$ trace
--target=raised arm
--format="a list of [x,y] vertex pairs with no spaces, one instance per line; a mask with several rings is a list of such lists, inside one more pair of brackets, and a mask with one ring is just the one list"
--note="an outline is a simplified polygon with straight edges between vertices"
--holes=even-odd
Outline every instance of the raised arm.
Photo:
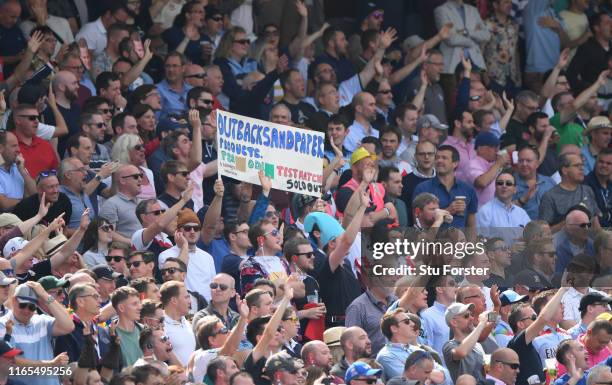
[[189,182],[187,189],[181,193],[181,198],[172,206],[167,210],[155,221],[143,230],[142,237],[143,245],[147,245],[154,239],[156,235],[160,233],[175,219],[182,208],[188,203],[192,196],[194,190],[194,186],[192,182]]
[[55,121],[55,127],[56,127],[54,132],[53,137],[57,137],[67,135],[69,131],[68,127],[62,114],[57,105],[55,95],[52,88],[52,82],[50,82],[49,88],[48,99],[47,103],[53,114]]
[[568,47],[561,52],[557,63],[546,80],[540,92],[540,94],[544,100],[540,101],[542,105],[545,100],[553,97],[554,95],[556,83],[560,73],[567,66],[569,62],[569,55],[570,51]]
[[589,87],[582,92],[575,98],[573,102],[564,108],[561,112],[560,120],[562,125],[566,123],[573,119],[577,111],[588,102],[592,95],[596,94],[600,87],[606,84],[609,73],[610,75],[610,70],[606,70],[601,72],[596,81]]
[[201,239],[204,244],[208,244],[213,240],[217,224],[221,219],[221,214],[224,189],[224,185],[221,179],[217,179],[214,184],[213,188],[215,195],[207,211],[203,221],[201,232]]
[[249,309],[246,303],[246,300],[241,300],[239,295],[237,292],[236,297],[236,306],[240,316],[237,323],[232,330],[229,335],[226,341],[220,349],[218,355],[232,356],[234,352],[238,351],[238,347],[242,338],[244,334],[246,325],[248,321]]
[[24,248],[17,252],[10,260],[12,268],[16,270],[20,267],[31,257],[32,257],[48,238],[50,233],[59,231],[64,224],[63,217],[63,213],[53,220],[49,226],[42,231],[24,246]]
[[392,27],[380,33],[379,47],[376,52],[366,65],[362,71],[358,74],[360,82],[363,88],[365,88],[369,82],[373,79],[375,75],[382,75],[382,70],[381,62],[384,55],[385,51],[396,39],[397,32]]
[[55,269],[65,263],[68,259],[77,249],[90,222],[89,213],[88,207],[83,213],[80,220],[79,226],[76,230],[68,240],[59,250],[59,251],[50,258],[50,261],[52,269]]
[[487,311],[480,314],[479,317],[479,321],[478,325],[474,329],[466,338],[461,341],[460,345],[455,348],[451,351],[453,361],[459,361],[466,357],[471,351],[474,347],[477,342],[480,335],[482,331],[485,327],[487,323],[487,317],[490,312]]
[[554,317],[556,312],[561,304],[561,300],[568,289],[568,287],[563,286],[558,289],[554,295],[544,307],[534,322],[526,329],[525,334],[525,342],[528,346],[540,333],[549,321],[550,322]]
[[[252,357],[254,362],[257,362],[260,358],[265,357],[266,352],[269,348],[269,343],[274,337],[278,327],[280,325],[282,318],[284,312],[293,297],[293,290],[290,286],[286,285],[286,289],[284,293],[284,296],[265,328],[262,337],[252,351]],[[296,277],[290,276],[287,281],[297,279]]]
[[203,157],[202,154],[202,136],[201,127],[202,125],[199,110],[195,109],[189,110],[189,122],[191,126],[192,130],[192,146],[190,150],[188,162],[187,167],[190,172],[194,170],[199,167],[202,162]]
[[301,43],[307,37],[308,19],[308,10],[306,6],[303,2],[299,0],[295,0],[294,4],[300,18],[297,35],[296,36],[289,45],[289,52],[292,57],[296,61],[300,59],[303,55],[304,50]]
[[133,83],[141,74],[144,70],[146,66],[154,56],[150,49],[150,44],[151,42],[148,38],[144,43],[144,54],[142,58],[126,73],[121,78],[121,84],[126,87]]
[[330,270],[333,272],[341,265],[356,237],[359,232],[364,214],[370,200],[367,192],[361,189],[360,194],[360,205],[354,215],[353,220],[347,228],[345,232],[336,239],[336,246],[329,256]]
[[401,68],[394,72],[389,76],[389,81],[391,86],[399,83],[405,79],[409,75],[420,65],[427,59],[427,49],[424,43],[421,49],[421,54],[414,60],[405,65]]
[[71,317],[65,307],[50,296],[48,292],[44,289],[40,283],[33,281],[29,281],[25,284],[30,287],[37,295],[39,302],[45,303],[51,316],[55,318],[52,332],[53,336],[62,336],[71,333],[75,327]]

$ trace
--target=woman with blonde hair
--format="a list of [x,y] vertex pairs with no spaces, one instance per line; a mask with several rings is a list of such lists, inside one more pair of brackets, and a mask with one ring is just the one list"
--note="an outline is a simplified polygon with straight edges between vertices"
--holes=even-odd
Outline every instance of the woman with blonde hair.
[[139,168],[143,175],[143,179],[141,188],[141,192],[138,198],[143,199],[152,199],[156,197],[153,172],[148,168],[146,167],[145,148],[142,140],[137,134],[122,134],[116,141],[112,148],[111,155],[112,160],[120,163],[133,165]]

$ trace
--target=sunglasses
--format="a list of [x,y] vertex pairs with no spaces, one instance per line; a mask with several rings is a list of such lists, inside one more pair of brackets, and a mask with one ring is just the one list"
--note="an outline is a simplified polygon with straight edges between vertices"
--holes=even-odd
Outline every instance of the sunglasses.
[[213,104],[213,100],[211,99],[197,99],[204,104],[208,104],[209,105]]
[[156,216],[158,216],[164,213],[165,213],[166,210],[164,209],[159,209],[161,210],[156,210],[145,213],[148,214],[152,214]]
[[106,123],[102,122],[97,122],[99,123],[91,123],[87,125],[92,126],[94,126],[98,128],[102,128],[106,127]]
[[537,315],[536,314],[532,314],[531,316],[520,319],[520,321],[522,321],[530,319],[533,321],[535,321],[537,319]]
[[[161,337],[160,336],[160,341],[164,343],[168,342],[171,339],[167,336],[165,335]],[[164,322],[164,319],[162,318],[161,317],[160,322]]]
[[499,186],[505,186],[503,185],[510,187],[514,186],[514,182],[510,181],[506,181],[498,180],[500,181],[496,181],[496,185]]
[[200,74],[195,74],[184,76],[187,78],[195,78],[202,79],[206,78],[206,73],[198,73]]
[[99,109],[98,111],[103,114],[108,114],[112,112],[113,111],[109,108],[105,108],[107,109]]
[[109,262],[113,261],[117,263],[121,262],[124,258],[123,256],[105,256],[106,261]]
[[183,228],[182,229],[187,232],[191,232],[192,231],[196,232],[200,231],[201,227],[202,226],[194,225],[185,225],[181,227]]
[[31,303],[19,303],[19,308],[22,309],[22,310],[27,308],[28,309],[31,311],[35,311],[37,307],[37,306]]
[[27,120],[34,121],[40,121],[40,115],[18,115],[19,117],[29,119]]
[[186,177],[190,174],[189,173],[188,171],[179,171],[173,174],[176,175],[180,175],[184,177]]
[[370,385],[375,384],[377,383],[378,379],[374,379],[370,378],[368,379],[353,379],[353,381],[362,381]]
[[229,329],[225,326],[223,327],[217,331],[213,333],[213,336],[220,335],[218,334],[225,335],[229,333]]
[[5,269],[1,271],[5,274],[5,276],[9,278],[14,277],[14,270],[12,269]]
[[138,151],[144,150],[144,146],[142,144],[138,144],[134,146],[133,149],[137,150]]
[[379,19],[384,17],[384,12],[377,11],[372,14],[372,17],[376,19]]
[[279,235],[279,231],[276,229],[275,229],[271,230],[271,231],[264,234],[263,235],[264,237],[270,235],[274,236],[275,237]]
[[110,232],[114,231],[114,226],[111,224],[105,224],[101,226],[100,225],[99,229],[105,232]]
[[312,252],[298,253],[295,255],[301,256],[305,256],[309,259],[311,259],[315,257],[315,256],[314,252],[310,251]]
[[132,267],[133,265],[136,269],[137,268],[145,261],[136,261],[132,262],[127,262],[126,265],[128,268],[128,269]]
[[577,226],[581,228],[588,229],[591,227],[591,223],[587,222],[585,223],[574,224],[572,225]]
[[495,361],[498,362],[508,366],[512,369],[515,370],[519,369],[520,365],[519,363],[510,363],[498,360],[499,361]]
[[220,284],[216,283],[212,282],[214,283],[210,283],[210,285],[209,285],[211,289],[218,289],[222,291],[228,290],[229,286],[225,284]]
[[239,44],[245,45],[250,43],[250,40],[248,39],[242,39],[238,40],[234,40],[233,42]]
[[143,179],[144,175],[141,173],[137,173],[139,174],[133,174],[124,176],[121,178],[132,178],[136,180]]
[[160,271],[162,275],[170,274],[172,275],[176,273],[177,272],[184,272],[182,269],[173,267],[171,268],[160,269]]
[[223,20],[224,19],[220,16],[214,16],[216,17],[211,17],[210,19],[216,22],[219,22]]
[[280,213],[277,211],[268,211],[265,213],[265,217],[269,219],[270,218],[276,217],[278,218],[280,217]]
[[378,93],[381,94],[391,94],[392,92],[393,91],[389,89],[387,90],[379,90]]
[[277,30],[273,30],[275,31],[266,31],[264,32],[264,36],[279,36],[279,31]]

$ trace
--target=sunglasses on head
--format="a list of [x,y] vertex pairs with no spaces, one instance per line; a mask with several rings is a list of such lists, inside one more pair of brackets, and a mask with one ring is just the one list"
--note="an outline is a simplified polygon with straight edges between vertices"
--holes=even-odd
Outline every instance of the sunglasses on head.
[[105,232],[110,232],[114,231],[114,226],[111,224],[105,224],[101,226],[100,225],[99,229]]
[[109,262],[113,261],[118,263],[125,258],[122,256],[105,256],[106,261]]
[[170,274],[172,275],[176,273],[177,272],[183,272],[183,270],[179,268],[175,267],[170,267],[172,268],[168,268],[160,269],[160,271],[162,275]]
[[29,303],[19,303],[19,308],[22,309],[22,310],[27,308],[28,309],[31,311],[35,311],[37,307],[35,304]]
[[496,181],[496,185],[499,186],[505,186],[503,185],[510,187],[514,186],[514,182],[510,181],[506,181],[500,180],[498,181]]
[[229,286],[225,284],[220,284],[213,282],[209,285],[211,289],[218,289],[222,291],[228,290]]
[[38,176],[36,181],[37,183],[41,181],[42,179],[53,176],[57,176],[57,171],[55,170],[47,170],[45,171],[41,171]]
[[191,232],[192,231],[196,232],[200,231],[201,227],[202,226],[194,225],[185,225],[181,227],[183,228],[182,229],[187,232]]

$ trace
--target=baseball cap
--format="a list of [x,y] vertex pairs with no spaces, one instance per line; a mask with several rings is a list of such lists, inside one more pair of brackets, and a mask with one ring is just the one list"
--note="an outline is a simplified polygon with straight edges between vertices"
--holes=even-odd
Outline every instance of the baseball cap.
[[59,288],[64,288],[69,286],[69,282],[63,279],[59,279],[53,276],[46,276],[38,280],[38,283],[40,283],[46,291]]
[[349,383],[353,379],[360,376],[378,376],[382,373],[382,369],[374,369],[366,363],[361,361],[357,361],[350,365],[346,372],[345,377],[345,383]]
[[0,214],[0,227],[15,226],[20,224],[23,222],[16,215],[9,213],[2,213],[4,214]]
[[293,208],[296,213],[301,209],[310,205],[316,201],[317,199],[316,197],[307,195],[299,194],[294,194],[293,198],[292,199],[292,204]]
[[601,320],[612,321],[612,312],[604,312],[596,317],[596,320]]
[[424,42],[424,39],[417,35],[411,35],[404,40],[402,44],[402,47],[404,51],[409,51],[409,50],[418,46]]
[[21,87],[17,95],[17,100],[19,104],[26,104],[35,105],[41,97],[46,96],[46,90],[42,86],[35,84],[27,84]]
[[580,301],[579,307],[579,311],[585,311],[588,305],[592,305],[598,303],[605,303],[609,304],[612,303],[612,297],[610,297],[598,292],[589,292],[582,297]]
[[25,284],[19,284],[15,290],[14,295],[20,303],[30,303],[38,305],[38,298],[34,290]]
[[15,278],[9,278],[3,273],[5,272],[0,271],[0,286],[7,286],[9,285],[17,282],[17,279]]
[[9,240],[5,245],[3,249],[3,256],[8,259],[12,254],[22,249],[27,245],[28,241],[21,237],[14,237]]
[[500,140],[493,134],[489,132],[481,132],[476,136],[474,144],[474,147],[477,148],[481,146],[498,147],[500,144]]
[[326,329],[323,334],[323,339],[325,344],[329,346],[329,347],[340,346],[340,338],[343,333],[346,329],[346,327],[331,327],[333,328]]
[[353,165],[359,161],[364,159],[368,157],[372,157],[372,160],[376,160],[376,155],[372,155],[369,151],[362,147],[360,147],[354,151],[351,156],[351,165]]
[[303,361],[292,357],[287,353],[287,352],[284,351],[271,355],[266,362],[265,367],[265,373],[270,376],[274,375],[278,371],[282,371],[293,372],[300,369],[304,367]]
[[377,10],[384,10],[382,6],[378,5],[376,1],[367,0],[363,1],[363,0],[356,3],[357,13],[357,20],[362,21],[368,17],[371,13]]
[[526,301],[530,298],[526,295],[522,296],[512,290],[507,290],[503,292],[502,292],[500,296],[501,305],[504,306]]
[[540,277],[535,271],[531,270],[524,270],[518,274],[515,278],[515,284],[525,286],[528,290],[533,291],[541,290],[546,288],[545,284]]
[[595,116],[589,120],[587,127],[583,134],[588,135],[591,131],[600,129],[605,128],[612,128],[612,123],[607,116]]
[[12,358],[18,355],[24,354],[23,353],[23,351],[19,349],[13,347],[3,340],[0,340],[0,356],[4,358]]
[[205,7],[205,19],[211,19],[215,16],[222,16],[222,12],[215,6],[211,4],[210,4]]
[[470,310],[471,310],[475,307],[474,304],[465,304],[457,302],[455,302],[450,305],[447,308],[445,312],[445,319],[446,323],[450,326],[450,320],[456,316],[465,313]]
[[440,130],[446,130],[448,129],[448,125],[444,124],[442,124],[438,118],[435,115],[431,114],[426,114],[422,116],[417,120],[417,130],[424,128],[432,127],[437,129]]
[[98,279],[103,279],[111,281],[120,276],[121,274],[118,273],[113,270],[107,265],[102,264],[98,264],[91,269],[96,275]]

